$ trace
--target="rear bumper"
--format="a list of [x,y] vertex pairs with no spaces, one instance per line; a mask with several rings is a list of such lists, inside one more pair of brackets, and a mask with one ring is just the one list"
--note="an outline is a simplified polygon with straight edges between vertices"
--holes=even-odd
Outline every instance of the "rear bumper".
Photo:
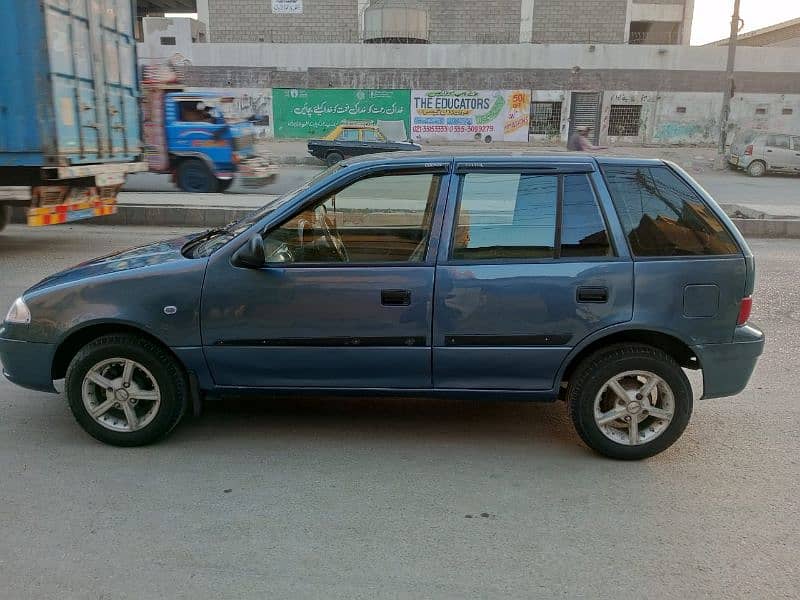
[[0,338],[0,363],[2,363],[2,373],[11,382],[22,387],[38,391],[56,393],[51,376],[52,361],[55,351],[55,345]]
[[763,351],[765,342],[764,334],[754,326],[747,325],[736,329],[733,343],[700,345],[692,347],[699,359],[703,374],[703,399],[732,396],[741,392],[746,386]]

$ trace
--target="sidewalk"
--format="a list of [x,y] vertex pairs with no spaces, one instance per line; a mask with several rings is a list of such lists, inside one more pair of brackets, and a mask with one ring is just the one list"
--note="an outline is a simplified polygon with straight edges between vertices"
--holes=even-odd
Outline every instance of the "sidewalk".
[[[677,163],[685,169],[700,172],[712,169],[717,148],[709,147],[649,147],[618,146],[596,152],[600,155],[621,156],[633,156],[647,158],[659,158]],[[442,152],[476,152],[505,150],[512,151],[547,152],[567,152],[565,145],[542,145],[531,143],[494,142],[490,144],[479,142],[453,142],[446,144],[422,144],[423,151]],[[297,165],[322,165],[321,161],[307,154],[307,140],[266,140],[257,142],[257,150],[259,154],[269,154],[278,164]]]

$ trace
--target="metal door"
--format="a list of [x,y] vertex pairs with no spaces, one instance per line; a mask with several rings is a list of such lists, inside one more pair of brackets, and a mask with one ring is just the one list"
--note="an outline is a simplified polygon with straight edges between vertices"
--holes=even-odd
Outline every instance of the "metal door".
[[800,171],[800,136],[792,136],[793,154],[791,166],[794,171]]
[[602,92],[571,92],[570,122],[569,135],[571,136],[578,127],[586,127],[591,128],[590,139],[593,144],[597,144],[599,139],[599,128],[601,112],[601,106]]

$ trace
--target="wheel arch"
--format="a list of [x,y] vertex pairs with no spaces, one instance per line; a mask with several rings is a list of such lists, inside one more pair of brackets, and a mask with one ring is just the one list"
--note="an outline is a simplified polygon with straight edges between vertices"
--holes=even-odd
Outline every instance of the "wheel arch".
[[124,322],[96,322],[81,326],[70,331],[57,346],[51,366],[51,376],[53,380],[63,379],[72,360],[81,349],[93,340],[105,335],[118,334],[133,334],[147,339],[159,345],[173,357],[185,374],[188,372],[182,360],[173,352],[171,348],[154,334],[134,325]]
[[699,371],[702,367],[699,357],[686,342],[674,334],[652,329],[640,327],[631,327],[606,332],[585,340],[574,348],[565,360],[556,381],[560,383],[568,380],[578,365],[587,357],[599,349],[613,344],[626,343],[632,344],[636,343],[645,344],[660,349],[675,359],[681,367]]

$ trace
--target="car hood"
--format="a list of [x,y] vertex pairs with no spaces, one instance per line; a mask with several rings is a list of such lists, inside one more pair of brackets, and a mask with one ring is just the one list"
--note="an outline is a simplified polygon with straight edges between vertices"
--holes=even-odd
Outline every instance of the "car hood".
[[89,260],[47,277],[28,290],[26,294],[47,288],[89,278],[156,266],[171,262],[192,260],[183,256],[181,249],[189,241],[201,234],[194,234],[127,249]]

